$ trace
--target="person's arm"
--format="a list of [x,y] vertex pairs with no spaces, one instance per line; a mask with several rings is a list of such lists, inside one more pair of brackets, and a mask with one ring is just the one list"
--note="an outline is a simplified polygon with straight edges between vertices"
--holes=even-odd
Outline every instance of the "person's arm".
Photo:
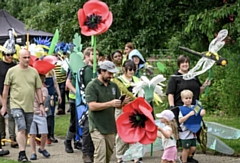
[[0,106],[2,106],[2,95],[0,95]]
[[68,77],[66,81],[66,86],[74,93],[76,94],[76,90],[72,84],[70,79]]
[[211,81],[207,79],[206,80],[202,86],[200,88],[200,94],[202,94],[205,90],[205,88],[211,84]]
[[173,106],[174,106],[174,94],[168,94],[168,102],[170,107]]
[[206,114],[206,110],[204,109],[202,109],[200,113],[200,117],[201,115],[202,117]]
[[36,88],[37,99],[38,99],[40,109],[40,113],[43,117],[45,114],[44,104],[42,92],[41,88]]
[[53,71],[53,75],[54,87],[56,91],[58,98],[58,102],[61,103],[62,101],[61,95],[58,83],[57,82],[56,74],[54,70]]
[[163,128],[159,127],[158,128],[158,129],[165,138],[169,139],[171,137],[172,133],[172,131],[168,130],[164,130]]
[[4,115],[7,111],[7,102],[8,94],[10,86],[8,85],[4,85],[4,88],[2,94],[2,106],[1,113],[3,117]]
[[181,124],[185,122],[189,117],[195,114],[194,111],[190,111],[188,114],[180,118],[179,119],[179,123]]
[[122,104],[121,106],[121,100],[117,99],[112,100],[107,102],[101,103],[97,102],[93,101],[95,102],[90,102],[88,103],[89,109],[89,110],[94,111],[98,111],[106,109],[111,107],[120,108],[121,108]]

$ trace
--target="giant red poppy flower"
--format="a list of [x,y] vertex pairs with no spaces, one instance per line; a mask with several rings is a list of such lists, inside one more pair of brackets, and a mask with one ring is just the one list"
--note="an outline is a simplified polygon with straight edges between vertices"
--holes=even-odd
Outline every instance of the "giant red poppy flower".
[[44,75],[45,75],[51,70],[55,68],[55,65],[52,64],[46,61],[40,60],[38,60],[33,63],[33,67],[37,70],[39,74]]
[[111,25],[113,20],[113,16],[108,7],[104,2],[97,0],[90,0],[84,4],[83,8],[79,9],[78,12],[78,16],[79,24],[81,29],[81,33],[86,36],[91,36],[101,34],[107,31],[108,29]]
[[132,144],[138,142],[142,144],[149,144],[155,141],[157,136],[157,128],[154,121],[153,117],[151,113],[152,111],[152,107],[146,102],[144,98],[140,97],[135,100],[124,106],[123,111],[123,112],[118,118],[116,122],[117,122],[117,130],[120,137],[124,142]]

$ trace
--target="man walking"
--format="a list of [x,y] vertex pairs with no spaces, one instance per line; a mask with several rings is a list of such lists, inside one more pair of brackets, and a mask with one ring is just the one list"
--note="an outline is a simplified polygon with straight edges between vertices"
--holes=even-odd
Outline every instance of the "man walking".
[[[4,84],[5,77],[8,70],[10,68],[16,65],[17,64],[13,62],[13,53],[8,53],[2,52],[3,56],[3,59],[4,60],[0,61],[0,105],[2,105],[2,95]],[[18,145],[16,141],[15,126],[15,122],[10,110],[9,103],[9,96],[8,94],[7,103],[8,123],[9,139],[10,137],[11,143],[11,147],[15,148],[15,147],[19,146]],[[6,131],[5,126],[6,126],[4,117],[2,116],[0,116],[0,136],[1,138],[5,138],[6,135]]]
[[88,84],[86,88],[85,95],[89,108],[89,118],[88,116],[89,123],[89,132],[91,133],[91,137],[95,148],[94,153],[94,162],[99,163],[109,163],[113,152],[114,145],[116,133],[116,126],[114,114],[116,108],[122,108],[121,100],[119,100],[120,92],[118,86],[114,83],[110,81],[114,73],[119,72],[113,62],[107,61],[103,61],[100,65],[98,70],[99,76]]
[[10,103],[11,113],[12,113],[18,128],[17,140],[19,147],[19,154],[18,161],[23,162],[29,162],[25,152],[27,139],[27,135],[29,132],[30,128],[33,118],[33,105],[35,97],[35,92],[36,92],[40,107],[40,113],[43,117],[45,114],[42,93],[41,89],[42,85],[40,78],[37,71],[33,68],[29,66],[30,54],[28,50],[22,49],[20,51],[19,64],[9,69],[6,76],[4,83],[4,87],[2,95],[2,100],[3,104],[2,105],[1,114],[4,115],[7,111],[7,101],[9,89],[11,93],[10,96]]

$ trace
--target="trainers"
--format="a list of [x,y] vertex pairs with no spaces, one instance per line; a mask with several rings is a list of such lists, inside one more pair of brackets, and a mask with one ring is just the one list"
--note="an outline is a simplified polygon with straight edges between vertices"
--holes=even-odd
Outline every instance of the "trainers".
[[85,163],[93,163],[93,162],[90,156],[88,155],[83,154],[82,158],[84,162]]
[[71,143],[71,140],[65,140],[64,143],[65,147],[65,151],[68,153],[74,153]]
[[3,150],[3,148],[0,152],[0,156],[3,157],[1,156],[8,155],[10,153],[9,150]]
[[80,140],[78,140],[74,142],[74,149],[81,150],[82,150],[82,144]]
[[31,153],[30,160],[37,160],[37,156],[34,152],[32,155]]
[[26,156],[27,155],[21,155],[18,157],[18,161],[21,162],[30,162]]
[[47,152],[47,150],[46,149],[42,150],[39,148],[38,151],[40,153],[47,158],[51,155]]
[[52,143],[58,143],[58,140],[55,138],[51,136],[49,139]]
[[13,139],[11,139],[11,147],[14,148],[18,147],[18,143]]
[[187,160],[187,162],[192,163],[198,163],[198,161],[192,157],[188,157]]

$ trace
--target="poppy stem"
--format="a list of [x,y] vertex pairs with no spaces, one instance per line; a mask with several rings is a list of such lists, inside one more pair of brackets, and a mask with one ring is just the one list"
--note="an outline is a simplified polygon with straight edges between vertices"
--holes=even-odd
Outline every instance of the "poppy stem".
[[93,49],[94,47],[93,54],[94,55],[93,62],[93,77],[94,79],[97,75],[96,72],[97,64],[96,49],[96,35],[92,35],[91,38],[91,42]]

